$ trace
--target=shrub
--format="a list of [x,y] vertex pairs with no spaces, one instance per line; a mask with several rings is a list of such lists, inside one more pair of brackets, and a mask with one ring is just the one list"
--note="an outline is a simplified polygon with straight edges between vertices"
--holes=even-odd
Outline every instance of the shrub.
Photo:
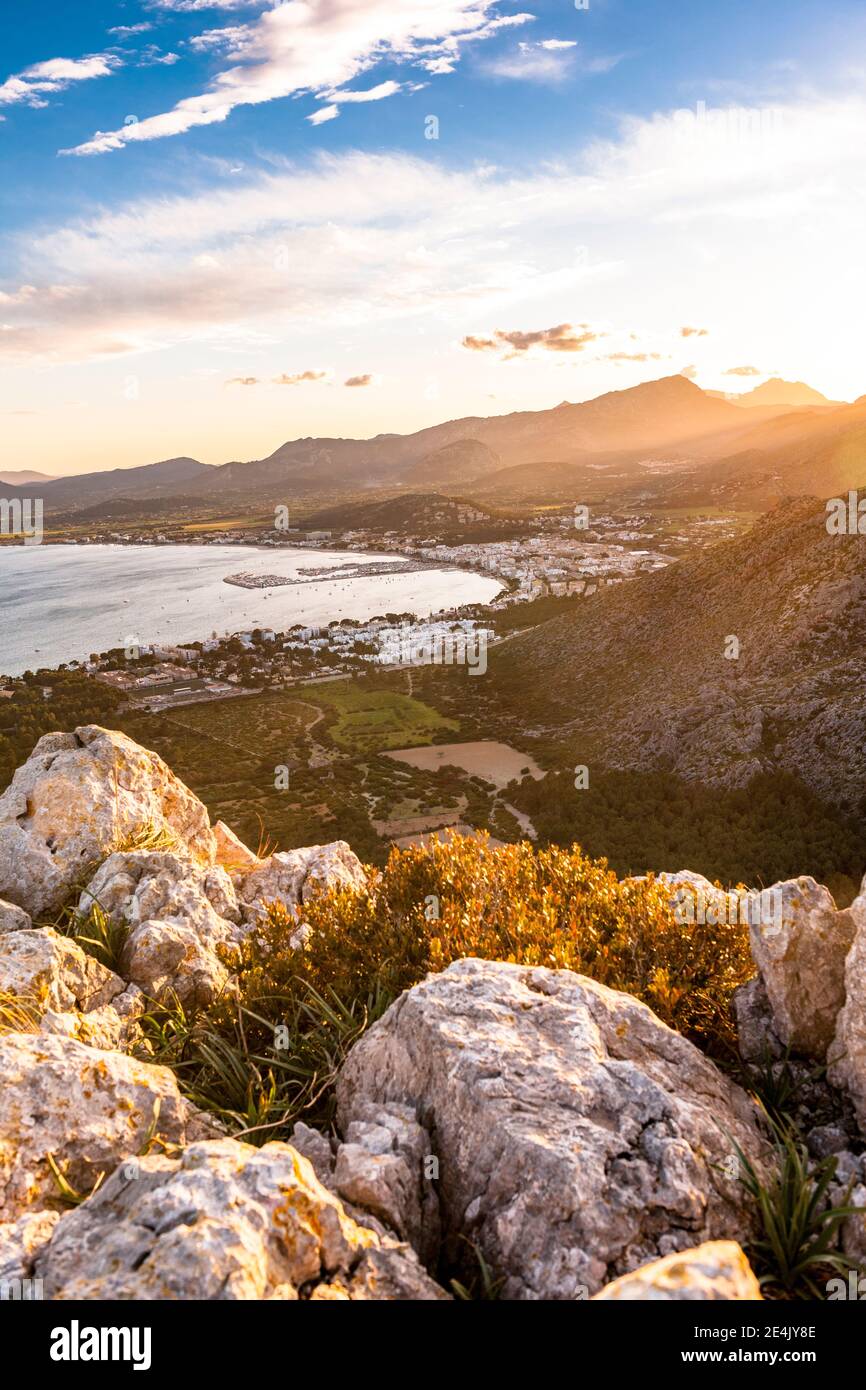
[[235,961],[243,1005],[259,1013],[269,995],[291,993],[301,983],[345,1003],[394,996],[433,972],[467,956],[573,970],[642,999],[667,1023],[713,1052],[726,1050],[733,1037],[729,1006],[732,990],[753,974],[746,926],[676,922],[665,889],[651,880],[620,882],[604,860],[591,860],[577,847],[536,850],[526,842],[494,848],[485,836],[466,838],[451,834],[444,842],[392,851],[383,871],[371,871],[366,890],[334,889],[304,907],[305,943],[296,950],[298,922],[277,903]]

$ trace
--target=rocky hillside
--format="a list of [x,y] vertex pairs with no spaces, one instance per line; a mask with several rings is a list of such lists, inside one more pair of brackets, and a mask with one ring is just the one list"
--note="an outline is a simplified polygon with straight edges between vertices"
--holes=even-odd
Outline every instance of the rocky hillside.
[[490,664],[522,709],[528,673],[535,691],[527,720],[561,732],[580,752],[577,762],[637,770],[669,769],[686,779],[742,787],[758,772],[782,769],[795,774],[834,804],[860,806],[866,779],[866,536],[827,534],[825,505],[812,499],[796,499],[761,518],[745,536],[678,563],[639,582],[606,591],[585,602],[578,611],[508,643]]
[[[299,1121],[285,1138],[250,1144],[250,1122],[190,1085],[189,1069],[161,1065],[172,1019],[193,1039],[195,1020],[237,996],[233,960],[267,920],[281,924],[299,960],[319,949],[313,919],[366,902],[372,950],[376,887],[345,843],[258,857],[221,824],[211,827],[205,809],[158,757],[118,734],[93,726],[44,737],[0,803],[0,1282],[22,1296],[68,1299],[442,1300],[466,1295],[465,1250],[476,1249],[486,1280],[477,1296],[522,1300],[758,1299],[762,1293],[745,1256],[761,1225],[745,1176],[772,1183],[775,1161],[768,1128],[753,1097],[637,999],[570,970],[461,958],[402,993],[350,1050],[336,1076],[333,1124],[319,1130]],[[806,879],[779,886],[773,914],[753,913],[749,930],[758,977],[736,995],[742,1047],[795,1048],[807,1072],[827,1057],[834,1088],[812,1082],[811,1152],[836,1154],[832,1201],[846,1181],[860,1205],[866,1200],[861,1124],[866,1124],[866,896],[841,913],[826,890]],[[662,900],[719,910],[725,895],[694,875],[680,874],[662,885],[620,884],[622,902]],[[850,1260],[866,1254],[866,1224],[859,1214],[833,1228]],[[276,1036],[271,1065],[282,1065]]]

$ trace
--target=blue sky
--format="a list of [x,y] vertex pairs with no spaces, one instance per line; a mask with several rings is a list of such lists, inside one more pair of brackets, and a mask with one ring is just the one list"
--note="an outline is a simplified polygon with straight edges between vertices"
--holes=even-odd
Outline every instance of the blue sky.
[[412,429],[455,415],[543,407],[683,370],[703,385],[740,391],[779,371],[846,397],[865,391],[850,323],[859,289],[866,12],[860,2],[592,0],[584,10],[565,0],[288,0],[288,4],[190,0],[44,0],[0,15],[0,404],[10,465],[76,472],[187,452],[211,461],[261,456],[292,435]]

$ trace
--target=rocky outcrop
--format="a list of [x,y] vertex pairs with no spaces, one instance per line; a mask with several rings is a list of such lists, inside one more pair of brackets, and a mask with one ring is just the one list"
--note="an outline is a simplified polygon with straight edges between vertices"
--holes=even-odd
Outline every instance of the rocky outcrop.
[[0,994],[21,999],[36,1015],[51,1010],[60,1012],[77,1011],[84,1013],[103,1008],[124,991],[124,981],[89,956],[74,941],[48,928],[42,929],[24,929],[0,935]]
[[173,1073],[166,1068],[146,1065],[120,1053],[97,1050],[63,1035],[10,1033],[0,1038],[0,1221],[9,1222],[30,1210],[58,1205],[60,1189],[50,1161],[76,1191],[89,1192],[101,1174],[109,1174],[124,1160],[134,1156],[157,1134],[168,1143],[183,1143],[192,1111],[180,1095]]
[[837,1017],[846,999],[845,961],[854,939],[855,923],[851,910],[839,911],[830,892],[808,876],[774,885],[764,896],[770,909],[750,925],[751,950],[769,999],[775,1033],[784,1045],[799,1053],[822,1061],[833,1038]]
[[153,998],[171,991],[186,1005],[208,1003],[225,987],[229,974],[217,948],[238,943],[240,913],[232,881],[223,867],[199,864],[189,856],[167,851],[136,851],[112,854],[97,871],[82,894],[78,906],[79,914],[86,915],[94,905],[128,932],[120,960],[124,976]]
[[673,1254],[644,1266],[612,1282],[593,1297],[600,1301],[675,1301],[762,1300],[760,1286],[741,1247],[733,1241],[714,1241],[680,1253]]
[[504,1279],[503,1297],[521,1299],[572,1299],[594,1293],[611,1279],[651,1260],[714,1238],[748,1239],[752,1218],[738,1175],[735,1144],[761,1169],[766,1151],[753,1103],[689,1042],[668,1028],[644,1004],[573,973],[465,959],[404,994],[352,1050],[338,1080],[338,1120],[344,1137],[377,1106],[411,1106],[439,1163],[436,1185],[448,1256],[455,1259],[458,1236],[469,1236]]
[[360,861],[345,841],[336,841],[327,845],[318,845],[274,854],[236,882],[238,897],[245,919],[252,923],[260,920],[266,904],[279,901],[292,911],[299,908],[325,887],[340,886],[362,888],[367,881]]
[[45,1297],[57,1299],[187,1300],[296,1299],[380,1301],[385,1300],[444,1300],[449,1296],[431,1280],[408,1245],[358,1225],[318,1180],[310,1164],[287,1143],[270,1143],[259,1149],[228,1139],[190,1145],[177,1161],[158,1154],[120,1168],[87,1203],[63,1218],[35,1261],[35,1274],[43,1280]]
[[859,895],[849,910],[854,927],[854,939],[845,963],[844,976],[844,1003],[838,1014],[834,1038],[828,1053],[829,1068],[828,1075],[832,1083],[847,1090],[855,1105],[862,1133],[866,1136],[866,878],[864,878]]
[[215,843],[205,808],[155,753],[145,750],[123,734],[85,725],[72,733],[45,734],[0,799],[0,897],[25,908],[34,918],[55,912],[92,867],[132,835],[162,835],[177,840],[194,858],[210,864],[214,861]]

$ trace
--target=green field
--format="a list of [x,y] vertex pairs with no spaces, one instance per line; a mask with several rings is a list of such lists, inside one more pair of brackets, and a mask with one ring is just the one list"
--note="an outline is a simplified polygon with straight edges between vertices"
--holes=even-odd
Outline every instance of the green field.
[[315,687],[315,701],[333,711],[336,717],[328,722],[328,731],[335,744],[346,751],[359,754],[429,744],[439,734],[451,734],[460,730],[459,722],[442,716],[438,711],[416,699],[394,691],[368,688],[365,684],[346,681],[325,684]]

